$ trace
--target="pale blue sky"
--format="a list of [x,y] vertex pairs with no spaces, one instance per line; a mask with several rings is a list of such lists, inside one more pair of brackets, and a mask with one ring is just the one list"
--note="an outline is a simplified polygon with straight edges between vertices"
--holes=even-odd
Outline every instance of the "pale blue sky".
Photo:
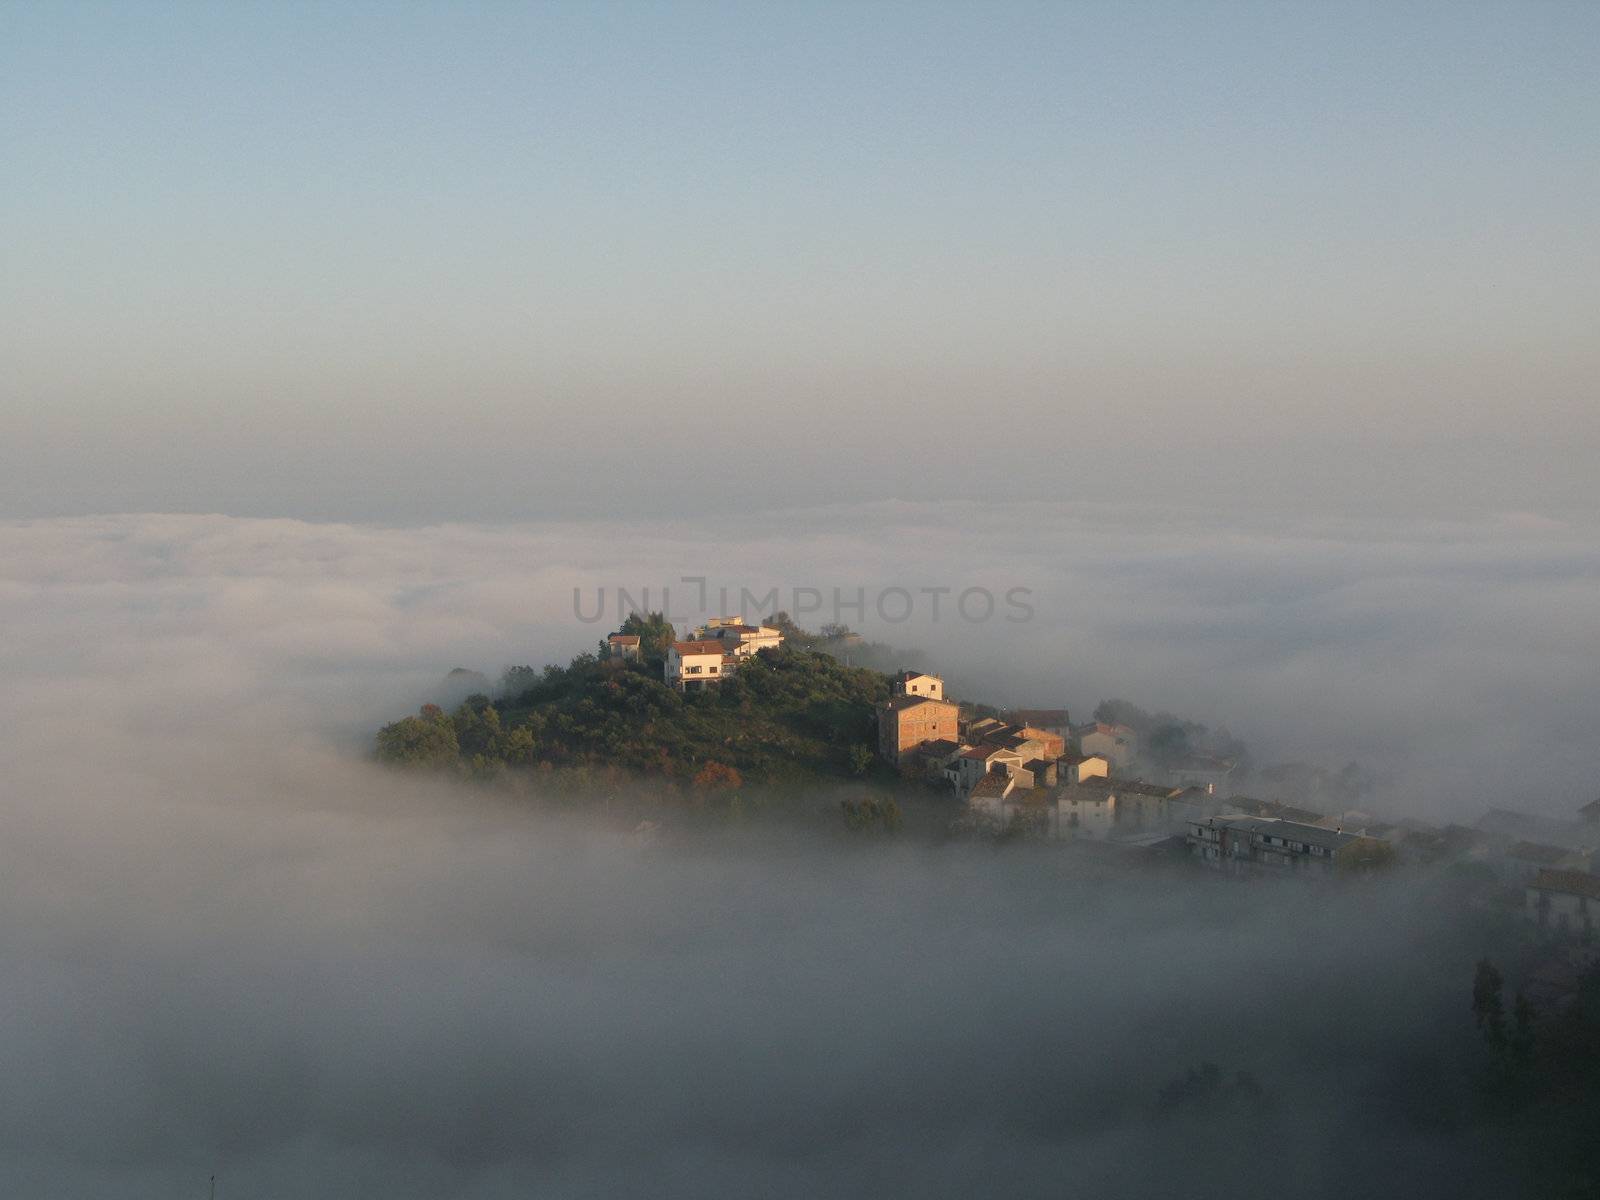
[[1108,496],[1138,475],[1230,503],[1561,510],[1587,504],[1600,443],[1600,83],[1600,5],[178,5],[0,4],[0,353],[0,515],[155,509],[401,520],[671,510],[847,497]]

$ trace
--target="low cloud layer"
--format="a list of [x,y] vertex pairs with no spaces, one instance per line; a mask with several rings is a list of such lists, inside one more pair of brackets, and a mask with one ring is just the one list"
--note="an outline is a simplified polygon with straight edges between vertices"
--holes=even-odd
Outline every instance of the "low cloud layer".
[[[1289,898],[1158,874],[1102,878],[1055,853],[854,841],[822,831],[733,831],[640,847],[624,832],[381,771],[359,757],[373,726],[413,707],[451,667],[551,661],[592,645],[600,629],[573,620],[571,589],[669,583],[688,573],[747,587],[1032,587],[1032,623],[862,622],[873,635],[922,649],[966,689],[1003,701],[1089,705],[1111,693],[1225,724],[1268,754],[1373,759],[1416,810],[1469,815],[1496,798],[1559,812],[1585,795],[1600,623],[1593,532],[1516,517],[1473,527],[1206,527],[1065,508],[930,506],[733,519],[722,525],[369,528],[203,517],[116,517],[0,525],[0,798],[1,998],[0,1191],[42,1197],[199,1195],[215,1170],[221,1196],[814,1195],[1325,1195],[1345,1187],[1459,1196],[1500,1182],[1459,1133],[1461,1112],[1417,1097],[1461,1093],[1464,988],[1480,945],[1402,887]],[[1203,1060],[1260,1081],[1263,1113],[1154,1112],[1160,1088]],[[1248,1155],[1287,1156],[1294,1170],[1239,1172]]]
[[[620,590],[658,606],[669,587],[674,615],[702,615],[690,576],[705,578],[709,606],[774,589],[786,607],[807,587],[823,597],[814,623],[837,616],[948,674],[960,694],[1013,704],[1069,706],[1080,719],[1109,695],[1231,729],[1264,761],[1301,758],[1331,768],[1360,761],[1385,781],[1377,802],[1425,817],[1471,816],[1493,803],[1564,813],[1596,793],[1591,726],[1599,708],[1600,542],[1596,529],[1518,513],[1474,524],[1214,521],[1146,508],[948,503],[731,516],[711,522],[383,528],[178,516],[92,518],[0,525],[0,611],[10,635],[0,650],[5,715],[40,722],[48,739],[84,704],[127,703],[145,725],[166,714],[179,735],[214,741],[209,724],[294,731],[288,741],[352,744],[426,695],[457,664],[495,674],[508,663],[563,661],[611,629]],[[989,622],[962,621],[951,600],[973,586],[996,594],[1027,587],[1033,619],[1015,623],[1003,600]],[[904,588],[916,602],[907,622],[884,621],[874,602],[890,588]],[[589,624],[575,618],[574,591],[588,616],[604,594],[608,620]],[[948,589],[937,623],[928,589]]]

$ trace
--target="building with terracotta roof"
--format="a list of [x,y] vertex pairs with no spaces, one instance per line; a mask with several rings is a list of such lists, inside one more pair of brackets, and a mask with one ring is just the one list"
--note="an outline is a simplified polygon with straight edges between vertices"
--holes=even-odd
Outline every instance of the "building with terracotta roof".
[[607,651],[609,657],[630,660],[638,660],[641,654],[641,638],[637,635],[630,635],[619,633],[613,633],[607,637]]
[[699,691],[719,683],[737,669],[737,657],[725,651],[724,643],[717,638],[675,642],[669,647],[663,667],[664,680],[671,686],[686,692]]

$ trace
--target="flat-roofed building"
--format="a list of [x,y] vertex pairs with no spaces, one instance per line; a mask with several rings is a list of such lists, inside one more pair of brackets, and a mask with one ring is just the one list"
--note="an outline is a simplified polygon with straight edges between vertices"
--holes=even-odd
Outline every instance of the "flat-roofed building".
[[1207,866],[1226,871],[1301,872],[1326,874],[1341,866],[1358,867],[1373,860],[1385,849],[1378,841],[1352,833],[1272,818],[1254,817],[1238,814],[1224,814],[1191,822],[1186,839],[1195,857]]
[[714,618],[696,631],[696,640],[718,640],[727,652],[743,658],[764,649],[771,649],[780,646],[784,640],[781,630],[763,625],[752,625],[737,617]]

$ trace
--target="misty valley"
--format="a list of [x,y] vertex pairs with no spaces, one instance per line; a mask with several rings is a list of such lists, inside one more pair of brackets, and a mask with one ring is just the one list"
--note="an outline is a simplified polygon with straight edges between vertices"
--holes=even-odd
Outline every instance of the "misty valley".
[[[772,613],[573,627],[568,569],[596,544],[583,526],[415,530],[150,515],[0,525],[0,685],[4,1002],[0,1192],[39,1197],[230,1197],[791,1196],[1580,1196],[1593,1193],[1600,1046],[1585,897],[1582,714],[1594,711],[1593,676],[1539,655],[1552,630],[1593,645],[1592,611],[1567,607],[1569,586],[1595,569],[1585,545],[1481,529],[1469,550],[1351,540],[1366,579],[1357,605],[1287,533],[1217,535],[1211,581],[1196,581],[1192,549],[1143,542],[1138,572],[1124,566],[1126,532],[1093,533],[1074,512],[1050,535],[1051,556],[1015,560],[1039,591],[1034,623],[810,630]],[[1496,629],[1534,673],[1447,641],[1484,642],[1471,622],[1416,631],[1405,598],[1476,572],[1483,613],[1542,611]],[[806,550],[779,538],[745,560],[758,581],[808,552],[868,579],[878,539],[840,528]],[[665,530],[609,531],[589,572],[661,569]],[[1439,669],[1421,706],[1408,689],[1369,687],[1349,706],[1341,678],[1391,679],[1397,643],[1414,646],[1405,679]],[[1291,673],[1252,657],[1265,641],[1311,647],[1336,627],[1337,650]],[[1540,698],[1483,721],[1479,703],[1507,691]],[[975,540],[1013,515],[961,513]],[[1521,564],[1538,553],[1547,592],[1529,593]],[[1507,744],[1547,747],[1502,775]],[[889,568],[916,579],[915,548]],[[1284,596],[1264,622],[1257,594]]]
[[[1337,772],[1254,762],[1240,739],[1197,722],[1107,699],[1080,725],[1063,709],[1008,710],[951,697],[925,657],[868,641],[841,624],[814,634],[783,613],[713,618],[681,639],[662,613],[637,614],[566,667],[507,667],[497,685],[470,668],[453,669],[418,713],[379,730],[374,757],[393,768],[478,789],[485,803],[615,840],[647,871],[692,868],[724,881],[691,908],[742,945],[746,921],[773,901],[744,895],[760,879],[808,881],[781,918],[761,983],[733,982],[734,997],[781,979],[804,994],[828,980],[793,1038],[829,1059],[810,1020],[872,1032],[867,1055],[884,1073],[820,1102],[830,1133],[788,1108],[790,1083],[759,1102],[786,1131],[771,1151],[795,1158],[796,1192],[872,1193],[857,1174],[878,1158],[833,1160],[881,1107],[917,1127],[918,1171],[970,1137],[982,1139],[975,1172],[971,1145],[915,1183],[919,1194],[1059,1194],[1051,1154],[1085,1156],[1100,1195],[1146,1195],[1182,1180],[1187,1195],[1323,1195],[1350,1186],[1365,1194],[1584,1195],[1600,1185],[1600,1150],[1588,1133],[1600,1115],[1600,875],[1600,799],[1564,819],[1497,807],[1470,824],[1439,824],[1355,807],[1380,784],[1354,763]],[[816,872],[836,881],[824,890],[862,923],[847,933],[806,898]],[[1240,1149],[1287,1144],[1294,1154],[1259,1171],[1240,1171]],[[925,1076],[952,1053],[974,1073]],[[788,1053],[766,1030],[757,1061]],[[969,1086],[981,1112],[955,1099]],[[753,1019],[735,999],[735,1024]]]

